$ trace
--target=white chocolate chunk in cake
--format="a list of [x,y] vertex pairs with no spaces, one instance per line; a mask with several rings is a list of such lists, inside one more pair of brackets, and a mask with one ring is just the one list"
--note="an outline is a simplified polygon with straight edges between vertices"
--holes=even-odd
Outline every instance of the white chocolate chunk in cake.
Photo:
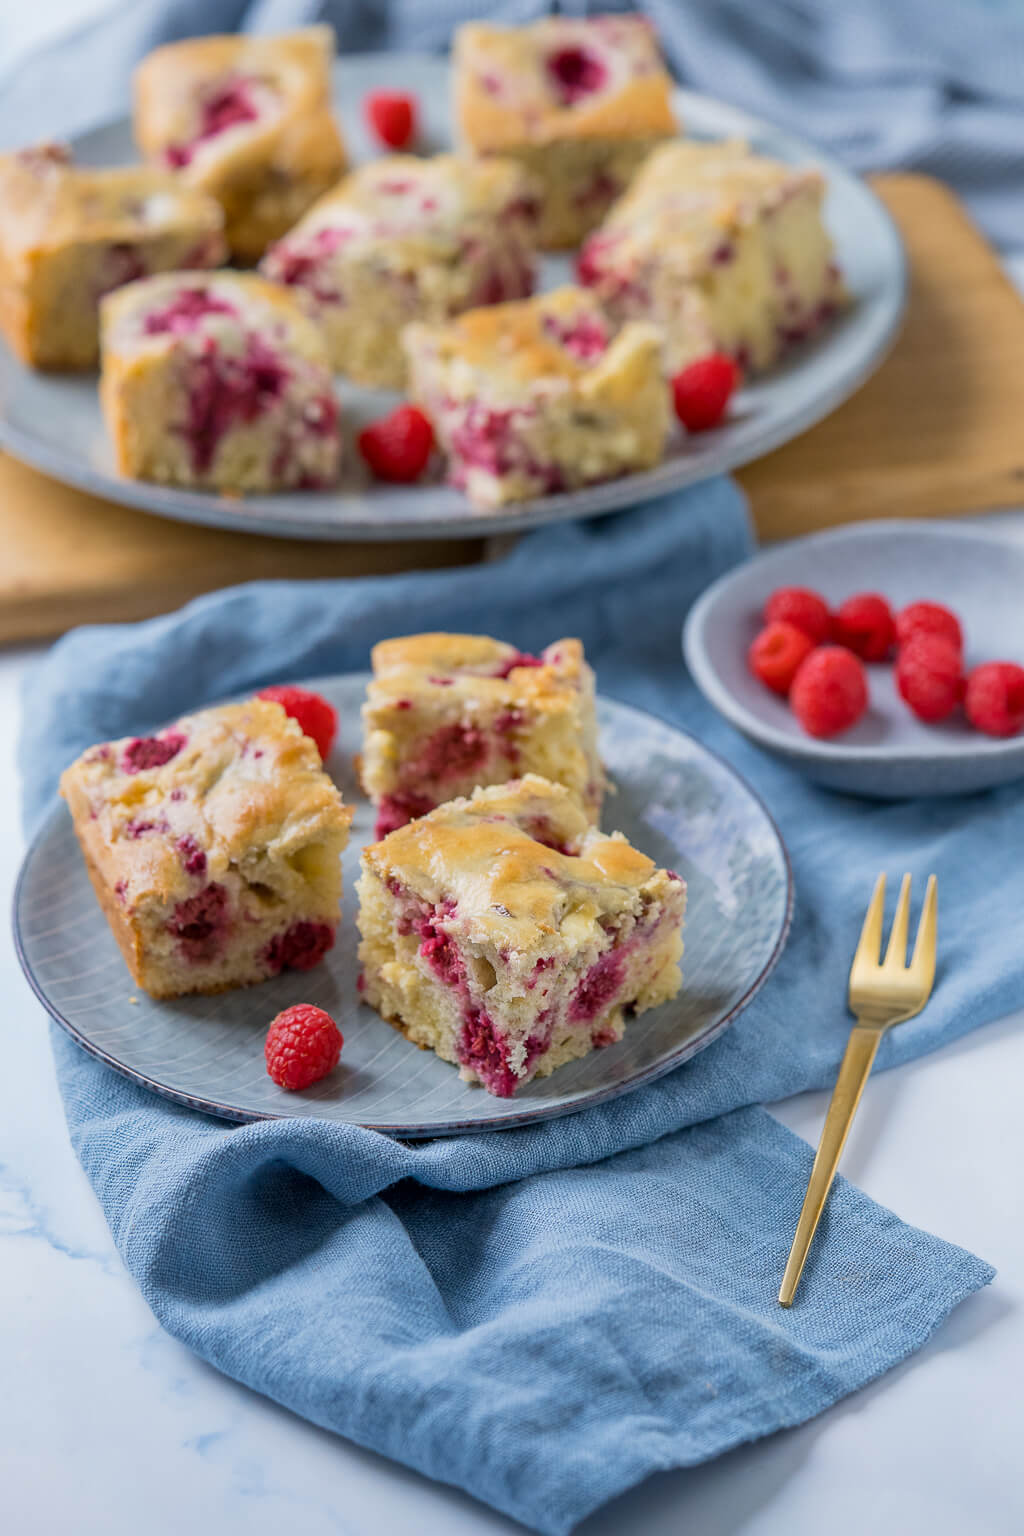
[[668,394],[662,377],[661,340],[655,326],[630,322],[614,335],[598,302],[584,289],[565,287],[529,300],[470,311],[443,326],[410,325],[404,332],[412,398],[431,416],[438,441],[449,459],[449,478],[480,505],[490,506],[573,489],[655,465],[662,457],[669,420]]
[[471,798],[449,802],[365,850],[358,887],[364,998],[414,1043],[459,1066],[461,1077],[508,1097],[534,1078],[621,1038],[628,1017],[673,998],[679,990],[685,886],[677,874],[659,868],[618,834],[604,835],[590,825],[577,802],[561,787],[529,774],[517,782],[476,790]]
[[379,643],[372,652],[373,675],[363,708],[364,738],[361,767],[363,787],[376,806],[378,838],[445,801],[469,794],[475,788],[532,772],[564,786],[579,800],[589,820],[598,820],[605,780],[598,754],[593,675],[578,639],[559,639],[536,656],[486,636],[434,633],[408,636]]
[[175,171],[182,180],[213,195],[223,207],[228,241],[236,259],[254,263],[272,241],[281,237],[338,178],[346,167],[344,147],[331,108],[331,67],[335,38],[330,26],[312,26],[281,35],[221,35],[193,38],[160,46],[144,58],[135,73],[133,126],[136,141],[147,160]]
[[277,703],[255,699],[189,715],[152,737],[127,737],[92,747],[65,771],[60,783],[96,894],[135,982],[157,998],[216,991],[263,980],[285,968],[310,969],[333,945],[341,897],[341,859],[352,814],[323,768],[315,745]]
[[102,298],[122,285],[151,273],[217,266],[226,256],[221,208],[212,198],[178,183],[168,172],[142,167],[98,169],[75,167],[68,151],[59,145],[48,144],[0,157],[0,330],[23,361],[39,368],[77,370],[95,367],[99,352],[99,306]]
[[665,362],[670,374],[711,350],[730,353],[746,371],[770,368],[789,346],[818,330],[846,300],[823,215],[824,178],[813,168],[790,166],[756,154],[740,141],[705,143],[682,140],[665,145],[651,156],[629,190],[583,247],[578,267],[580,277],[618,322],[641,318],[656,323],[665,337]]
[[437,322],[473,307],[529,296],[533,286],[533,232],[540,195],[535,180],[514,161],[388,155],[354,170],[263,258],[262,270],[269,278],[292,286],[308,300],[327,339],[334,367],[367,386],[402,388],[407,366],[399,341],[403,326],[413,320]]
[[549,17],[518,27],[471,23],[458,28],[453,64],[456,122],[461,142],[475,153],[513,155],[541,180],[543,191],[538,238],[543,247],[575,246],[600,220],[655,145],[678,130],[671,102],[671,85],[651,23],[643,16],[610,15],[587,17]]
[[323,338],[289,291],[254,275],[223,272],[209,275],[171,274],[128,285],[103,302],[101,400],[119,471],[133,477],[189,487],[213,488],[238,492],[327,486],[337,480],[341,455],[339,411]]

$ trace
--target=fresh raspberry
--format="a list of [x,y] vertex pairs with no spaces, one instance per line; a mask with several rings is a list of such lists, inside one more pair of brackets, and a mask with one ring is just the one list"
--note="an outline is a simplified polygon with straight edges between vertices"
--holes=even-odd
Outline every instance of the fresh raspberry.
[[323,1010],[313,1005],[299,1004],[287,1008],[276,1016],[269,1027],[265,1044],[265,1055],[268,1074],[278,1086],[293,1091],[307,1088],[327,1075],[337,1065],[343,1045],[343,1036],[331,1016]]
[[883,661],[888,657],[896,638],[895,620],[890,607],[884,597],[874,593],[861,593],[850,597],[843,602],[836,613],[833,622],[834,638],[837,643],[845,646],[865,662],[874,663]]
[[687,431],[698,432],[713,427],[721,421],[731,397],[741,380],[741,370],[732,358],[722,353],[712,353],[695,361],[682,369],[671,381],[676,415]]
[[822,597],[810,589],[799,587],[786,587],[778,589],[771,594],[765,606],[763,615],[765,624],[776,622],[787,622],[802,630],[816,644],[826,644],[832,637],[832,619],[827,605]]
[[814,737],[829,737],[848,729],[859,720],[867,708],[868,690],[866,674],[861,660],[845,647],[831,645],[814,649],[799,667],[790,692],[790,704],[804,730]]
[[335,736],[338,722],[337,711],[321,694],[293,685],[273,685],[259,691],[258,698],[278,702],[288,715],[297,722],[304,733],[315,742],[323,762],[328,758]]
[[382,144],[394,150],[400,150],[408,146],[417,135],[417,99],[413,94],[384,90],[378,90],[369,93],[365,99],[364,110],[368,124]]
[[410,483],[417,480],[427,466],[434,444],[433,428],[427,416],[414,406],[404,405],[362,431],[358,438],[359,450],[375,475],[380,479],[396,483]]
[[1018,734],[1024,726],[1024,668],[1014,663],[1006,662],[990,662],[976,667],[969,675],[966,682],[965,707],[968,720],[976,729],[997,737],[1008,737]]
[[963,664],[960,650],[942,635],[922,631],[912,635],[900,648],[896,669],[896,680],[898,691],[913,713],[924,722],[935,724],[947,718],[963,696]]
[[963,647],[963,636],[961,626],[955,614],[944,605],[922,601],[910,604],[897,614],[895,620],[897,644],[902,647],[907,644],[911,638],[920,634],[926,634],[941,637],[962,653]]
[[804,631],[787,622],[776,621],[761,630],[749,648],[747,660],[750,671],[771,690],[784,696],[788,694],[797,671],[802,663],[814,648],[814,643]]

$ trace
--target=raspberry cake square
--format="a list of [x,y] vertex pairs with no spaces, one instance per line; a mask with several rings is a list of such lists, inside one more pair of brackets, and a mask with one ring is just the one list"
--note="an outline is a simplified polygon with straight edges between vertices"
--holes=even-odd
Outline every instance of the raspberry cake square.
[[614,335],[596,299],[584,290],[566,287],[525,301],[470,311],[442,326],[411,324],[403,334],[410,365],[410,394],[432,419],[437,439],[449,459],[449,478],[477,504],[491,506],[564,491],[656,465],[662,457],[669,420],[668,394],[662,374],[661,335],[653,325],[629,322]]
[[314,26],[281,35],[216,35],[167,44],[148,54],[137,68],[134,84],[134,135],[146,159],[175,171],[185,182],[213,195],[223,207],[229,244],[236,260],[255,263],[273,240],[279,239],[344,172],[347,157],[331,108],[331,68],[335,36],[329,26]]
[[700,143],[680,140],[658,149],[579,255],[578,273],[617,322],[641,318],[656,323],[664,334],[666,365],[671,373],[711,350],[730,353],[746,371],[769,369],[790,345],[807,337],[834,315],[846,296],[822,215],[824,177],[812,168],[789,166],[752,152],[744,142]]
[[610,15],[587,18],[553,17],[515,28],[470,23],[457,30],[454,55],[455,117],[460,140],[473,153],[512,155],[540,177],[544,189],[537,237],[544,248],[574,247],[602,218],[654,146],[678,130],[671,102],[671,85],[651,23],[643,16]]
[[332,947],[339,918],[342,855],[351,815],[321,764],[317,748],[277,703],[255,699],[188,715],[155,736],[126,738],[92,747],[64,772],[61,783],[94,890],[135,982],[156,998],[213,992],[264,980],[285,968],[310,969]]
[[605,781],[597,747],[594,677],[578,639],[557,640],[538,655],[524,654],[512,645],[484,636],[432,633],[387,640],[373,647],[373,675],[363,709],[364,745],[361,761],[361,783],[377,809],[376,837],[380,838],[443,802],[469,793],[476,786],[501,783],[531,771],[566,787],[580,803],[588,820],[598,821]]
[[358,887],[363,998],[414,1043],[459,1066],[460,1076],[506,1098],[524,1084],[623,1036],[626,1018],[673,998],[679,990],[686,886],[676,874],[659,868],[618,834],[604,835],[589,824],[579,805],[565,789],[530,774],[518,782],[476,790],[471,798],[452,801],[365,850]]
[[75,370],[94,368],[99,356],[99,300],[123,284],[151,273],[186,268],[213,268],[226,258],[221,208],[211,197],[183,186],[167,173],[136,166],[97,170],[75,167],[65,146],[46,144],[0,157],[0,329],[23,362],[42,369]]
[[174,273],[131,284],[104,300],[101,312],[102,354],[100,398],[120,473],[131,477],[176,485],[238,492],[327,486],[337,479],[341,455],[339,413],[326,348],[318,329],[289,291],[254,275],[224,272],[205,277]]
[[536,182],[517,162],[499,159],[472,161],[445,154],[428,159],[399,155],[383,157],[351,173],[336,189],[326,195],[264,259],[261,271],[309,298],[328,341],[334,366],[366,386],[403,388],[406,380],[406,363],[399,339],[403,326],[414,319],[435,323],[473,307],[529,296],[533,287],[533,229],[539,204]]

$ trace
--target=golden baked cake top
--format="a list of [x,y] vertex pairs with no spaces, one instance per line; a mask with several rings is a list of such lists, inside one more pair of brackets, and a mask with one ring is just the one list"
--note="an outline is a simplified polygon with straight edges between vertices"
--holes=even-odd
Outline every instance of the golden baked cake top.
[[429,694],[439,698],[477,699],[491,703],[526,704],[541,710],[560,707],[579,691],[584,675],[589,672],[580,640],[564,639],[553,643],[537,656],[519,652],[515,646],[488,637],[438,632],[406,636],[380,642],[372,650],[373,679],[369,694],[374,703],[395,705],[403,696]]
[[634,356],[644,365],[640,371],[647,373],[652,353],[661,351],[657,330],[646,324],[630,323],[614,338],[597,298],[581,288],[568,286],[524,300],[470,310],[441,326],[409,325],[404,333],[408,350],[422,357],[429,352],[432,363],[457,363],[480,377],[522,384],[545,380],[579,381],[627,363]]
[[674,263],[695,273],[707,269],[733,233],[765,216],[795,193],[811,189],[822,196],[825,180],[815,168],[791,166],[754,152],[742,139],[714,142],[675,140],[654,150],[623,197],[619,199],[591,240],[614,245],[616,250],[664,253]]
[[467,936],[508,949],[572,950],[589,941],[600,918],[638,910],[644,888],[669,877],[618,833],[606,835],[591,827],[577,801],[561,786],[530,774],[508,784],[479,789],[469,798],[448,802],[366,849],[365,864],[385,883],[394,883],[430,904],[450,906],[447,920]]
[[0,206],[4,210],[0,242],[10,253],[59,248],[74,243],[103,240],[133,242],[143,238],[182,230],[195,231],[198,247],[215,240],[224,225],[220,204],[202,192],[182,185],[171,173],[150,167],[137,166],[96,169],[75,166],[67,147],[49,142],[0,157]]
[[309,361],[327,366],[326,346],[319,331],[292,291],[251,273],[222,271],[198,273],[164,273],[130,283],[104,298],[100,307],[103,342],[105,352],[164,352],[184,337],[213,338],[227,346],[246,334],[264,334],[268,340],[283,341]]
[[310,859],[309,845],[321,837],[333,843],[346,836],[352,813],[322,766],[316,746],[276,702],[253,699],[244,703],[214,707],[186,717],[152,736],[123,738],[92,747],[63,773],[60,790],[77,815],[85,814],[93,826],[92,847],[103,846],[104,877],[129,907],[148,895],[167,900],[194,890],[196,876],[214,878],[233,865],[243,871],[255,851],[283,861],[293,854]]
[[475,149],[488,151],[571,138],[643,138],[676,133],[678,125],[671,104],[672,81],[664,66],[654,29],[645,16],[610,15],[585,18],[549,17],[521,27],[505,27],[473,22],[458,28],[454,50],[456,120],[462,138]]
[[284,135],[283,158],[308,170],[338,161],[340,140],[332,118],[330,66],[334,51],[334,33],[328,25],[318,25],[279,35],[213,35],[167,44],[149,53],[138,66],[134,77],[136,139],[143,154],[180,170],[199,165],[226,152],[237,153],[246,139],[254,139],[257,152],[266,134]]

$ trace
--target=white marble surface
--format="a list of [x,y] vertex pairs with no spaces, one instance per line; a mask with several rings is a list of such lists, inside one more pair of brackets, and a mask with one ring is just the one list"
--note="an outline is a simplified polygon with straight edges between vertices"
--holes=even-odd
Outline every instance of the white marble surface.
[[[317,1430],[211,1370],[161,1332],[120,1264],[96,1201],[69,1148],[41,1010],[27,992],[5,931],[0,937],[0,995],[4,1000],[0,1070],[0,1531],[15,1536],[178,1536],[189,1529],[226,1536],[270,1536],[284,1529],[306,1536],[456,1536],[521,1529],[471,1500]],[[1020,1176],[1024,1161],[1024,1013],[978,1031],[954,1047],[870,1081],[843,1171],[904,1218],[971,1248],[1000,1269],[994,1285],[965,1302],[915,1358],[806,1426],[740,1450],[696,1471],[663,1474],[601,1511],[579,1528],[587,1536],[665,1536],[689,1530],[703,1536],[862,1536],[865,1531],[906,1536],[1019,1536],[1024,1527],[1024,1494],[1018,1464],[1024,1429],[1024,1209]],[[0,654],[0,886],[7,905],[20,854],[13,757],[19,680],[31,652]],[[811,1140],[819,1131],[826,1098],[814,1093],[775,1106],[782,1121]],[[993,892],[993,920],[1019,923],[1019,913],[1001,912]],[[955,892],[948,893],[944,920],[955,923]],[[1024,535],[1024,517],[1007,521]]]

